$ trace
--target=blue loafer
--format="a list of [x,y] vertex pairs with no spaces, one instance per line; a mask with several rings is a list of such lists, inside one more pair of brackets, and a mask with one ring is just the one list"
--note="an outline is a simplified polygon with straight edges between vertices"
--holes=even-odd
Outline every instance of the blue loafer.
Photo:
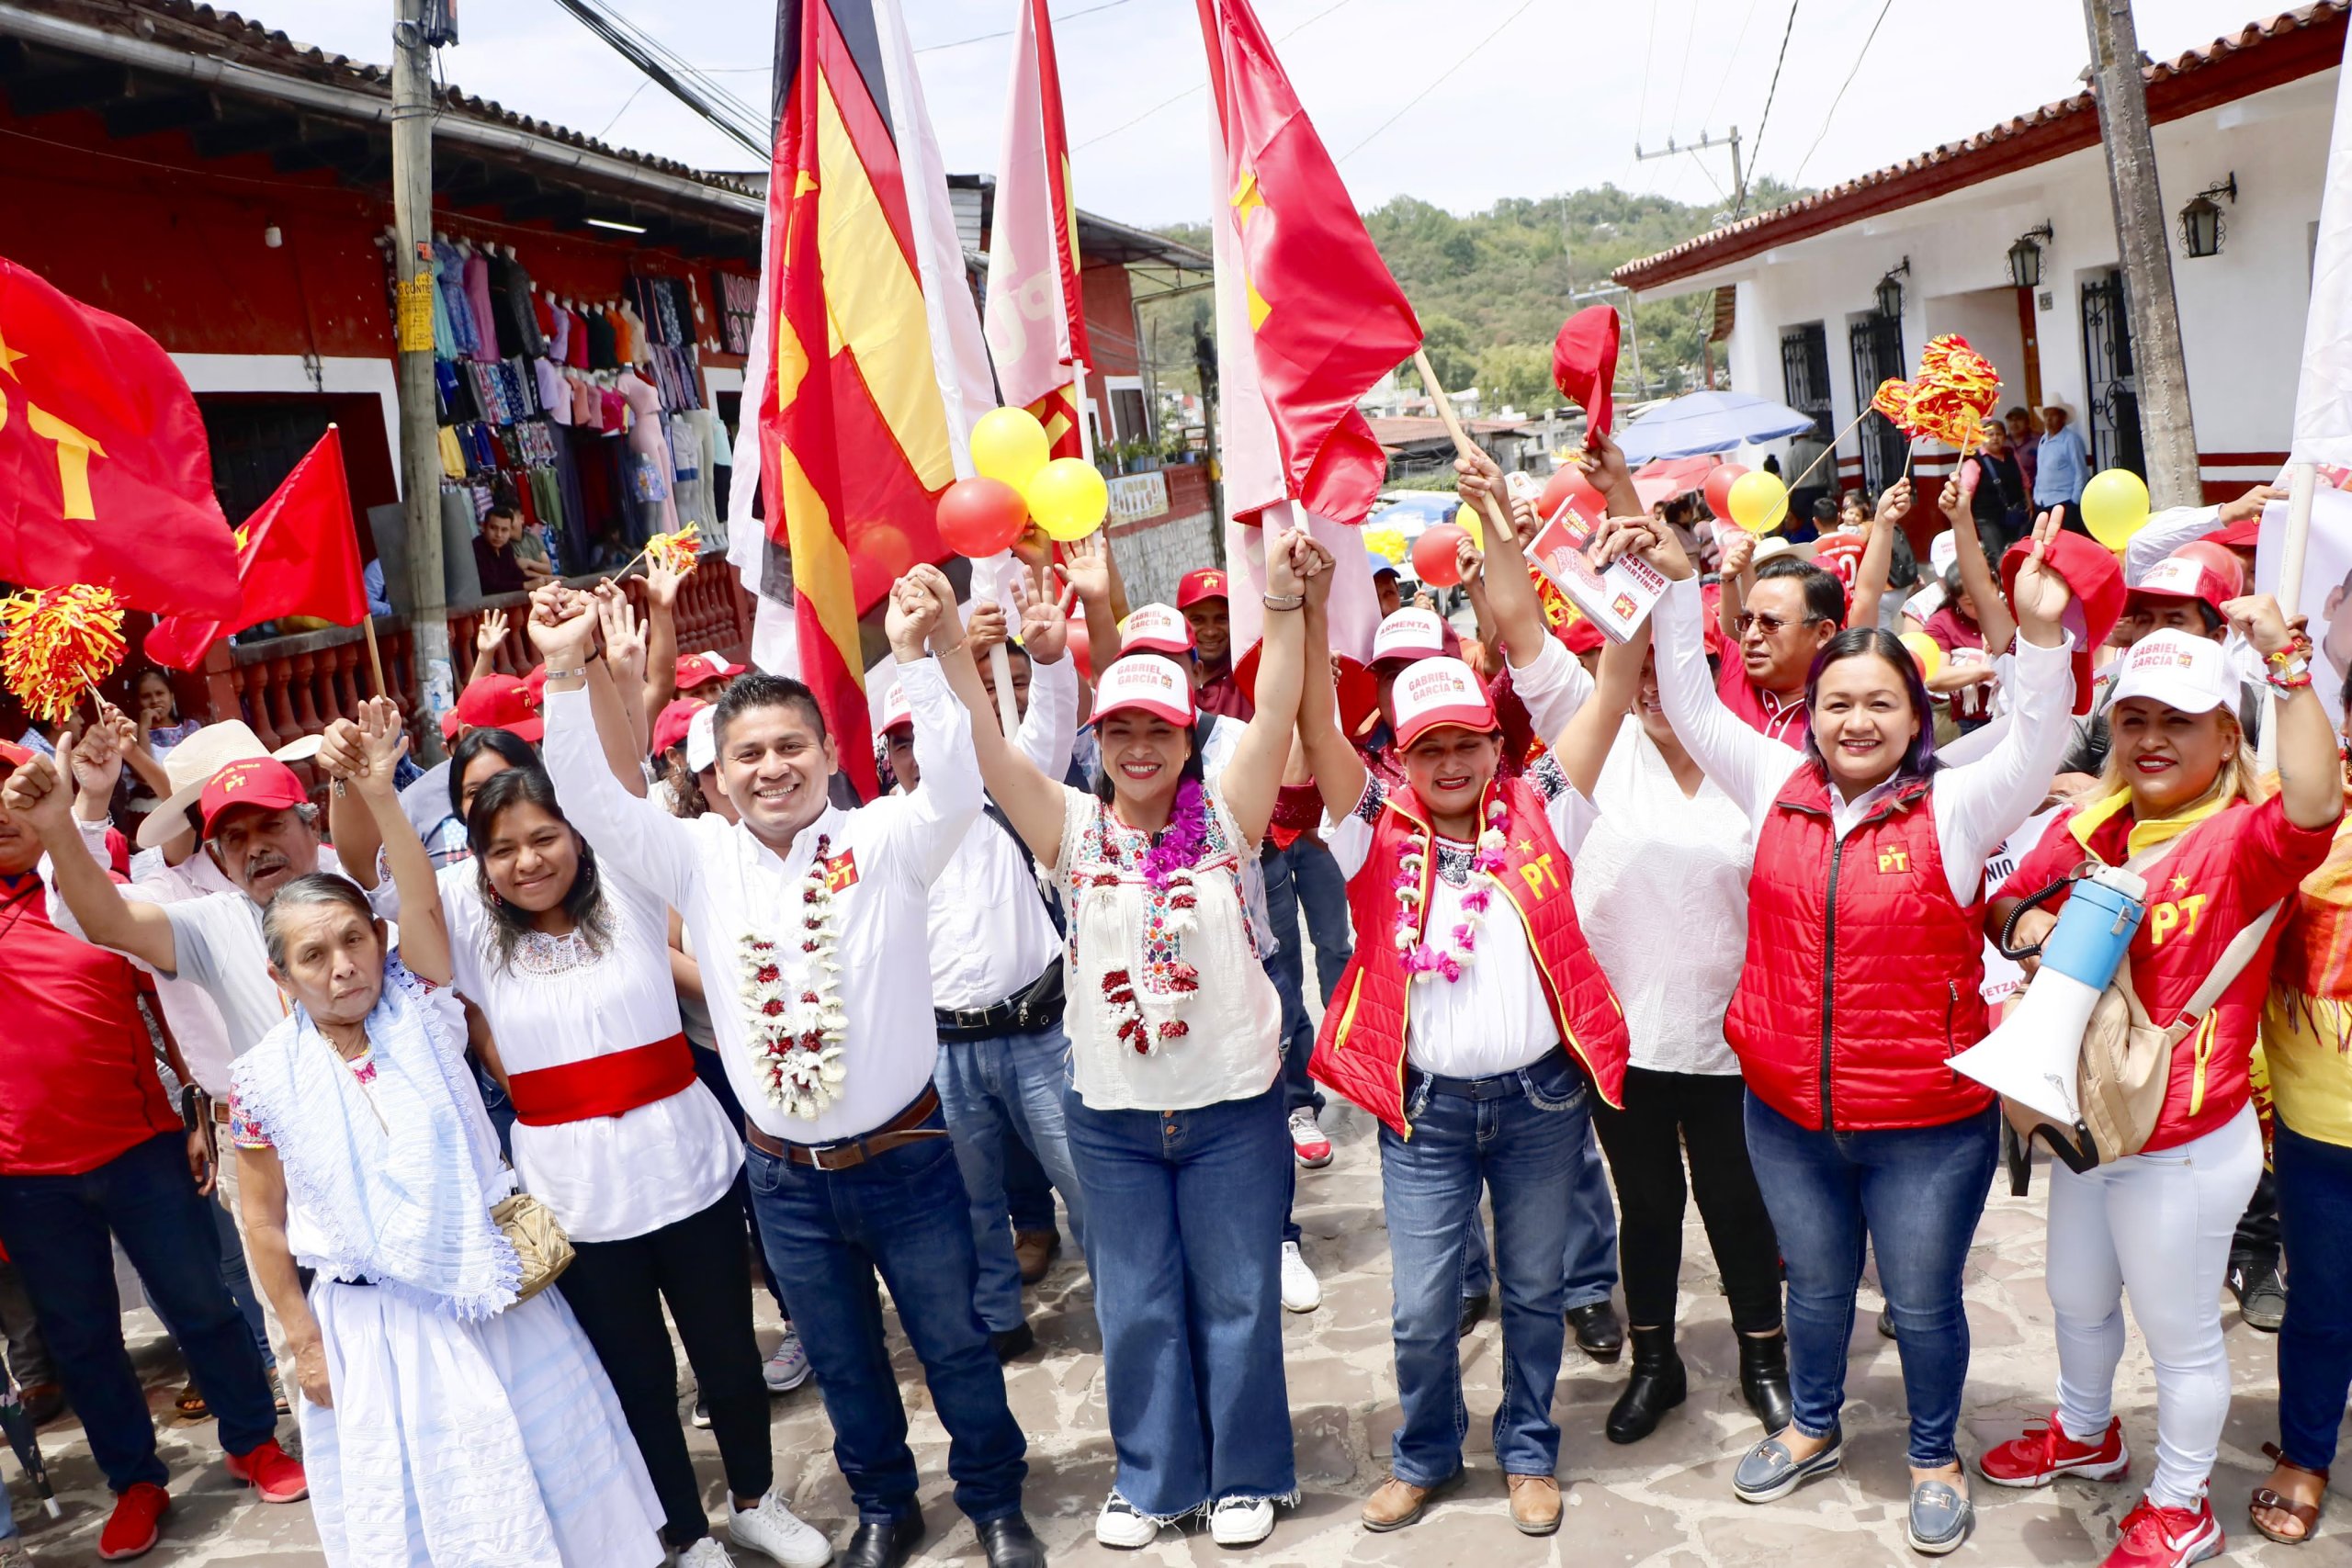
[[1784,1497],[1808,1480],[1836,1471],[1842,1463],[1842,1433],[1833,1430],[1826,1447],[1803,1461],[1796,1459],[1780,1437],[1768,1438],[1751,1448],[1737,1465],[1733,1480],[1735,1494],[1742,1501],[1759,1504]]
[[1940,1555],[1952,1551],[1967,1539],[1973,1523],[1973,1501],[1949,1482],[1938,1478],[1917,1482],[1910,1492],[1907,1524],[1908,1541],[1914,1550],[1925,1554]]

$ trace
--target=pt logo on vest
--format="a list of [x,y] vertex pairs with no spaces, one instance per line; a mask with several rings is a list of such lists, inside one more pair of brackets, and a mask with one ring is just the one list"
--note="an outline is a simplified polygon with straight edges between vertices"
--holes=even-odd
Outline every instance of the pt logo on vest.
[[1878,870],[1883,874],[1904,874],[1908,872],[1907,851],[1899,846],[1882,850],[1877,856]]
[[[1517,870],[1529,887],[1531,895],[1539,903],[1560,886],[1560,881],[1554,868],[1553,856],[1548,851],[1539,856],[1520,865]],[[1522,840],[1522,851],[1532,847]]]
[[[2191,893],[2177,898],[2155,903],[2148,908],[2147,926],[2152,946],[2163,946],[2170,938],[2193,936],[2210,896],[2199,893]],[[2188,879],[2185,875],[2173,878],[2172,890],[2177,893],[2185,889]]]

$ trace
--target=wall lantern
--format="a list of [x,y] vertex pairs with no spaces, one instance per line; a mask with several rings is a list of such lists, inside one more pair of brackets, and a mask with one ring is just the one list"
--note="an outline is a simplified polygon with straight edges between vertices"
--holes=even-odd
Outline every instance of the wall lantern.
[[2233,171],[2225,182],[2214,184],[2190,200],[2180,212],[2182,240],[2187,255],[2193,258],[2208,257],[2219,254],[2226,233],[2222,209],[2215,197],[2226,196],[2233,206],[2237,194]]
[[1908,276],[1910,269],[1907,254],[1898,265],[1884,275],[1874,291],[1879,311],[1883,316],[1893,318],[1901,316],[1905,290],[1897,279],[1898,276]]
[[2018,237],[2007,254],[2013,286],[2023,290],[2038,288],[2041,277],[2041,249],[2040,242],[2052,240],[2054,235],[2052,224],[2047,221]]

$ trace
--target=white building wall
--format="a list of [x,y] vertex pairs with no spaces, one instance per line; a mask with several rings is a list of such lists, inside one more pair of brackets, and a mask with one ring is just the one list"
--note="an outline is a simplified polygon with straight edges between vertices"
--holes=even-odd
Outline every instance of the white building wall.
[[[2025,379],[2014,313],[1996,322],[1999,300],[2012,299],[2007,252],[2018,234],[2050,221],[2036,311],[2041,402],[2064,402],[2082,420],[2088,396],[2080,312],[2081,285],[2116,266],[2118,254],[2104,158],[2096,147],[1790,243],[1653,291],[1655,298],[1736,284],[1737,324],[1724,353],[1736,389],[1782,397],[1779,341],[1783,327],[1821,321],[1827,333],[1836,425],[1846,427],[1872,389],[1855,389],[1848,326],[1874,307],[1879,279],[1907,258],[1901,331],[1911,366],[1929,336],[1957,331],[1986,345],[2005,378],[2001,406],[2024,400]],[[2337,73],[2332,70],[2155,128],[2155,140],[2199,444],[2209,483],[2267,479],[2288,445],[2310,280],[2312,234],[2324,182]],[[2177,213],[2196,193],[2235,172],[2238,201],[2222,200],[2226,231],[2220,255],[2190,260],[2182,250]],[[1849,482],[1858,482],[1859,437],[1839,443]],[[1931,475],[1949,467],[1948,452],[1921,465]]]

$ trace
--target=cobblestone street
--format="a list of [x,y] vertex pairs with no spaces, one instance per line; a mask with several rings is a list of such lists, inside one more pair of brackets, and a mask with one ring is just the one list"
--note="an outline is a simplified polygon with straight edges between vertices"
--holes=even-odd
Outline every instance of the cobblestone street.
[[[1471,1422],[1469,1483],[1413,1529],[1374,1537],[1357,1526],[1356,1506],[1384,1475],[1383,1454],[1396,1415],[1388,1334],[1388,1264],[1371,1123],[1352,1110],[1326,1114],[1339,1156],[1327,1170],[1303,1174],[1299,1217],[1326,1293],[1320,1311],[1286,1320],[1290,1399],[1305,1501],[1249,1559],[1272,1565],[1526,1563],[1588,1568],[1849,1568],[1921,1562],[1903,1544],[1903,1411],[1896,1352],[1872,1327],[1877,1298],[1866,1290],[1850,1355],[1846,1472],[1761,1509],[1733,1499],[1728,1472],[1757,1429],[1737,1394],[1733,1337],[1693,1211],[1686,1256],[1681,1347],[1693,1381],[1690,1400],[1642,1445],[1612,1448],[1600,1431],[1624,1372],[1568,1351],[1557,1400],[1567,1517],[1556,1539],[1529,1541],[1512,1529],[1487,1436],[1498,1382],[1498,1328],[1491,1314],[1464,1348]],[[1032,1300],[1040,1348],[1010,1369],[1013,1409],[1032,1436],[1029,1513],[1056,1562],[1159,1567],[1234,1560],[1198,1532],[1168,1529],[1142,1553],[1111,1553],[1093,1543],[1091,1525],[1114,1470],[1101,1403],[1099,1348],[1083,1269],[1067,1253]],[[2038,1198],[2012,1200],[2001,1185],[1979,1231],[1966,1284],[1974,1349],[1964,1426],[1970,1455],[2051,1405],[2055,1371],[2043,1280]],[[171,1568],[300,1568],[321,1562],[304,1505],[275,1509],[246,1501],[219,1468],[211,1425],[179,1426],[169,1418],[179,1371],[168,1345],[153,1336],[138,1345],[174,1477],[175,1505],[153,1562]],[[1976,1483],[1979,1526],[1955,1564],[2097,1564],[2147,1473],[2154,1439],[2153,1380],[2135,1336],[2116,1399],[2135,1459],[2131,1486],[2064,1481],[2044,1493],[2018,1493]],[[2352,1515],[2341,1504],[2301,1552],[2263,1541],[2244,1525],[2244,1498],[2267,1471],[2258,1447],[2274,1437],[2274,1341],[2238,1324],[2227,1314],[2237,1390],[2213,1494],[2236,1563],[2318,1568],[2352,1566]],[[65,1517],[43,1520],[10,1461],[0,1460],[37,1564],[89,1564],[107,1495],[70,1420],[43,1433]],[[843,1541],[851,1513],[815,1387],[774,1401],[778,1472],[797,1510]],[[920,1562],[980,1568],[973,1539],[949,1502],[944,1436],[930,1413],[911,1350],[897,1340],[933,1535]],[[713,1506],[722,1483],[707,1433],[691,1434]],[[762,1294],[763,1340],[775,1332]]]

